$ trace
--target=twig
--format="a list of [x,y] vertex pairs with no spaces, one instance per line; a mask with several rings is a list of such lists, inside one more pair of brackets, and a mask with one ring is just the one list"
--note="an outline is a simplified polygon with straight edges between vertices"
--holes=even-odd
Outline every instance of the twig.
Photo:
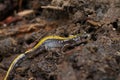
[[92,20],[87,20],[87,22],[94,26],[100,26],[102,25],[98,22],[96,22]]
[[49,9],[58,10],[63,10],[63,8],[62,7],[50,6],[41,6],[41,8]]

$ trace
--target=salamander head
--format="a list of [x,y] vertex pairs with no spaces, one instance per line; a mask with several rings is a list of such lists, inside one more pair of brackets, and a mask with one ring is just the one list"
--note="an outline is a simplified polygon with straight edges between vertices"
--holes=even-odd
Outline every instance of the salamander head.
[[90,38],[90,34],[85,33],[83,34],[77,34],[76,37],[73,38],[74,41],[81,41],[82,43],[82,41],[87,39]]

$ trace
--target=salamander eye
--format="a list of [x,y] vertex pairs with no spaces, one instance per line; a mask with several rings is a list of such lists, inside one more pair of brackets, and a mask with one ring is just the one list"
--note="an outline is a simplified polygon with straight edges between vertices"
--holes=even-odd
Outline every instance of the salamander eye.
[[88,36],[83,37],[86,39],[87,39]]

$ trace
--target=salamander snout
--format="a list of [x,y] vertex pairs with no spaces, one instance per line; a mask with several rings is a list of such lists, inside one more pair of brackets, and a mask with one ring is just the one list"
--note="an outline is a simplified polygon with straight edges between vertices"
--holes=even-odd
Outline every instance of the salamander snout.
[[78,36],[72,40],[76,41],[81,41],[82,42],[88,39],[90,39],[90,34],[84,33],[86,34],[83,34],[79,36]]

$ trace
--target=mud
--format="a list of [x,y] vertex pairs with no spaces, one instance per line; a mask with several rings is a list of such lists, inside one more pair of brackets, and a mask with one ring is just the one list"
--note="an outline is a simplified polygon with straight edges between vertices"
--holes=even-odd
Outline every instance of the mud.
[[[35,1],[41,3],[39,4],[38,4],[31,0],[30,0],[28,6],[28,4],[25,6],[36,10],[35,16],[31,19],[27,19],[20,21],[16,22],[13,24],[7,25],[6,27],[2,26],[0,26],[0,61],[0,80],[3,80],[10,65],[10,64],[15,58],[18,55],[33,47],[39,40],[46,36],[51,35],[58,35],[64,37],[68,37],[69,35],[73,35],[81,33],[82,34],[86,32],[87,33],[91,35],[90,39],[85,42],[69,47],[63,51],[58,52],[54,51],[44,51],[39,53],[39,54],[27,59],[22,61],[19,66],[12,71],[9,76],[9,80],[120,80],[120,5],[119,7],[120,1],[118,0],[98,0],[100,1],[93,0],[87,1],[89,0],[66,0],[68,1],[60,0],[35,0]],[[49,6],[47,5],[53,6],[58,8],[49,7],[41,8],[41,6]],[[63,9],[64,10],[59,10],[58,6],[59,7]],[[37,7],[33,6],[37,4]],[[36,53],[35,51],[33,54]]]

